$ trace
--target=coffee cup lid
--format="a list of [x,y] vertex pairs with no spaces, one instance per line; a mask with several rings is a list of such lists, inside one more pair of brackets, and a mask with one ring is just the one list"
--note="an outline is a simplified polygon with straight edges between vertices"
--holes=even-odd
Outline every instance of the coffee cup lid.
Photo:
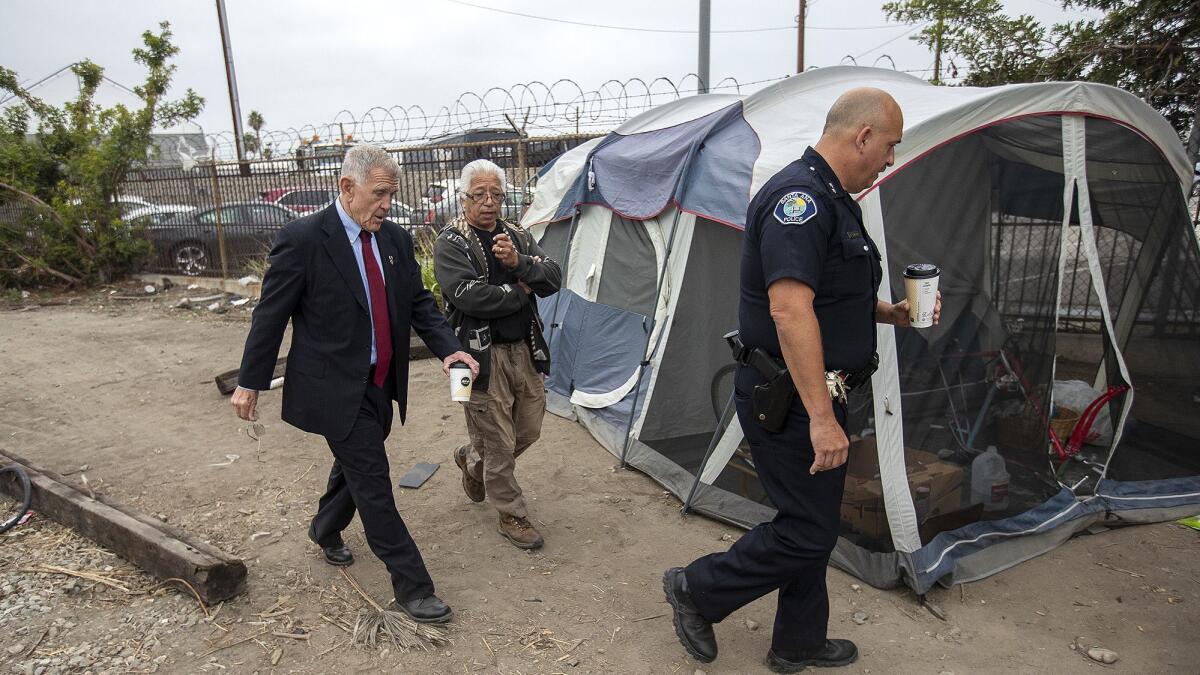
[[904,276],[910,278],[928,278],[940,275],[940,269],[935,265],[927,263],[915,263],[907,266],[904,272]]
[[456,361],[451,363],[449,367],[452,368],[459,368],[468,369],[471,367],[467,363],[460,361]]

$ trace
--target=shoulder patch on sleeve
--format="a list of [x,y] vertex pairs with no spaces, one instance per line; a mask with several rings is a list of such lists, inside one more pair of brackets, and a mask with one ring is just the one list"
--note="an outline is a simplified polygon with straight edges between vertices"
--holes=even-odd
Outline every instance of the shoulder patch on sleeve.
[[773,215],[781,224],[803,224],[817,215],[817,202],[814,197],[803,191],[793,191],[784,195],[777,203]]

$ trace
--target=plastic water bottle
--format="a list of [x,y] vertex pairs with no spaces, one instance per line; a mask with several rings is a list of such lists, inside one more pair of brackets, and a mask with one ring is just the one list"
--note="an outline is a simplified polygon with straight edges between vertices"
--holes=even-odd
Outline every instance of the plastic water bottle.
[[982,503],[985,511],[999,511],[1007,508],[1009,501],[1009,475],[1005,466],[1005,461],[995,446],[988,446],[985,452],[979,455],[971,463],[971,503]]

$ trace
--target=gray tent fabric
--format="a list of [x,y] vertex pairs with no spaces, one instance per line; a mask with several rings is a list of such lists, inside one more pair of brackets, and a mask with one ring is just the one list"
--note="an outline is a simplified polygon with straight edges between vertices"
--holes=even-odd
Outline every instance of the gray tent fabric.
[[656,273],[657,268],[654,247],[646,230],[638,223],[614,213],[611,223],[605,254],[604,266],[605,272],[601,279],[597,293],[597,302],[620,308],[648,317],[653,314],[658,300],[655,295]]

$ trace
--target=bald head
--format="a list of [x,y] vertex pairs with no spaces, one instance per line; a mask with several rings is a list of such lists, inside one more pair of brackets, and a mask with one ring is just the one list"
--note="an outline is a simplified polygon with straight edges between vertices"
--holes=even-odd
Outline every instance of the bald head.
[[888,93],[876,88],[863,87],[849,90],[840,96],[829,109],[821,138],[815,148],[837,175],[844,189],[852,193],[860,192],[870,186],[885,169],[893,164],[895,157],[894,149],[901,139],[903,128],[903,116],[900,107]]
[[842,132],[857,133],[863,126],[880,127],[898,119],[902,126],[902,115],[899,106],[889,94],[879,89],[868,87],[850,89],[836,100],[827,113],[823,134],[828,134]]

